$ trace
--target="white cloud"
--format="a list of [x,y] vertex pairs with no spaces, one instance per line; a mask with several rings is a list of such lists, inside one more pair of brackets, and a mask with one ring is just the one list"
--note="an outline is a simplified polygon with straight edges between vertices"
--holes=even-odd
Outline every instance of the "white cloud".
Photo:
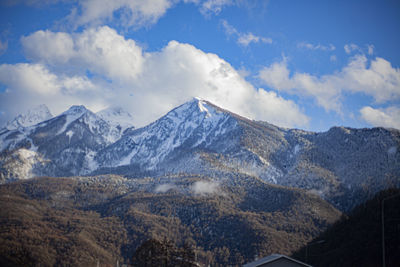
[[239,35],[239,32],[231,25],[225,20],[221,20],[221,23],[224,29],[226,34],[230,36],[231,35]]
[[331,63],[332,62],[336,62],[337,60],[337,56],[335,55],[331,55],[330,58]]
[[201,3],[201,5],[200,10],[203,15],[218,14],[221,12],[223,7],[228,6],[233,4],[235,3],[231,0],[207,0]]
[[245,33],[247,34],[240,34],[238,39],[237,41],[240,45],[247,46],[252,42],[257,43],[259,42],[271,44],[273,39],[256,36],[254,34],[250,33]]
[[352,43],[350,44],[346,44],[344,47],[345,52],[348,54],[350,54],[355,51],[361,52],[361,48],[357,45]]
[[318,44],[316,45],[309,43],[305,42],[301,42],[297,44],[298,48],[313,50],[330,51],[334,51],[336,48],[333,44],[325,45]]
[[28,6],[39,7],[61,3],[66,3],[71,8],[69,15],[64,18],[62,22],[67,22],[67,25],[76,28],[83,26],[98,26],[110,22],[117,23],[121,26],[128,28],[137,28],[149,26],[155,23],[175,4],[181,2],[186,3],[192,3],[198,6],[199,10],[204,16],[217,15],[221,12],[224,7],[232,5],[242,5],[246,7],[250,7],[247,1],[235,0],[117,0],[113,1],[105,0],[1,0],[0,5],[9,6],[24,4]]
[[75,66],[84,71],[88,69],[93,72],[105,75],[113,79],[124,80],[131,80],[142,71],[142,66],[144,59],[142,53],[142,49],[132,40],[127,40],[113,29],[106,26],[95,29],[91,28],[79,34],[55,33],[48,31],[38,31],[28,36],[21,39],[26,55],[35,61],[43,62],[54,66],[67,65]]
[[[269,121],[284,126],[305,125],[309,120],[293,102],[283,99],[272,93],[267,92],[261,89],[257,90],[242,78],[239,73],[226,62],[214,54],[207,54],[190,45],[172,41],[159,53],[148,54],[146,65],[146,71],[142,75],[140,80],[141,96],[150,97],[148,101],[153,102],[156,109],[166,111],[194,96],[199,96],[212,102],[224,108],[245,116],[256,119]],[[282,116],[276,116],[276,112],[281,112]]]
[[200,181],[196,181],[192,186],[192,191],[196,194],[200,195],[213,194],[218,192],[219,188],[219,184],[216,182]]
[[39,64],[20,64],[12,65],[4,64],[0,66],[0,81],[8,85],[13,88],[26,88],[25,90],[29,92],[41,94],[55,94],[62,89],[57,76],[49,72],[43,65]]
[[368,44],[363,47],[365,48],[360,47],[360,46],[353,43],[349,43],[351,44],[346,44],[344,47],[345,52],[348,54],[350,54],[354,52],[361,54],[365,54],[365,53],[369,55],[373,55],[374,53],[375,46],[371,44]]
[[221,23],[224,29],[225,33],[229,36],[233,36],[237,37],[237,43],[242,46],[247,46],[252,43],[260,43],[258,42],[264,43],[271,44],[273,39],[264,37],[257,36],[250,32],[246,33],[242,33],[240,32],[226,21],[227,20],[221,20]]
[[68,17],[69,22],[76,27],[84,25],[98,25],[103,23],[106,21],[113,21],[116,12],[118,12],[118,22],[120,22],[122,26],[129,27],[140,27],[153,24],[158,21],[172,5],[174,1],[170,0],[118,0],[114,1],[104,0],[78,0],[78,8],[72,9],[71,13]]
[[74,42],[69,34],[61,32],[59,33],[55,33],[48,31],[38,31],[33,34],[27,37],[22,37],[21,40],[23,46],[25,50],[25,54],[29,57],[34,60],[38,60],[42,61],[46,63],[55,64],[65,63],[69,61],[74,55]]
[[367,107],[363,107],[360,111],[362,119],[373,126],[389,127],[394,128],[400,129],[400,108],[395,106],[389,107],[385,109],[375,109],[369,106],[365,106]]
[[326,75],[321,76],[317,76],[306,73],[294,73],[291,77],[286,60],[274,63],[269,66],[262,69],[259,73],[259,77],[265,84],[274,89],[284,91],[295,94],[315,97],[318,104],[327,110],[333,110],[339,113],[341,112],[341,105],[340,101],[342,92],[347,91],[353,93],[362,93],[372,96],[378,104],[400,98],[400,69],[393,68],[389,62],[382,58],[376,58],[370,62],[370,66],[368,66],[368,60],[364,55],[359,55],[352,58],[348,64],[341,71]]
[[[172,41],[160,51],[144,53],[141,48],[132,40],[124,38],[108,27],[102,27],[95,29],[90,29],[78,34],[72,34],[45,32],[40,31],[22,39],[23,46],[28,56],[35,63],[22,65],[0,65],[0,81],[7,86],[8,92],[1,95],[2,102],[13,103],[16,108],[23,102],[34,104],[46,103],[55,115],[73,104],[83,104],[95,111],[110,105],[117,103],[133,115],[135,126],[142,126],[153,121],[175,107],[196,96],[206,99],[226,109],[250,118],[267,121],[284,127],[306,126],[309,119],[293,101],[287,100],[274,93],[255,88],[249,83],[228,63],[214,54],[204,52],[191,45]],[[31,69],[35,69],[38,74],[28,75]],[[93,74],[86,78],[87,71]],[[27,93],[30,97],[25,102]],[[64,44],[61,40],[66,40]]]

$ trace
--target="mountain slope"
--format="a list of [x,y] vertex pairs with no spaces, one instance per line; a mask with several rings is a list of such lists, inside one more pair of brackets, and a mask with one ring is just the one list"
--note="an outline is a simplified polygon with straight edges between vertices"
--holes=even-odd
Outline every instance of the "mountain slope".
[[0,231],[0,262],[12,264],[18,259],[21,266],[27,263],[48,266],[67,263],[77,266],[95,265],[98,258],[102,264],[114,265],[116,261],[129,262],[132,258],[136,249],[145,241],[152,238],[162,239],[166,238],[181,246],[186,243],[196,248],[198,258],[204,263],[227,265],[234,265],[253,260],[255,255],[264,256],[273,253],[281,253],[290,254],[315,237],[340,217],[341,213],[328,203],[317,196],[301,190],[269,185],[257,178],[248,176],[237,176],[233,185],[231,177],[222,177],[218,179],[202,176],[185,175],[156,178],[127,179],[119,176],[101,175],[103,176],[59,178],[38,178],[0,185],[0,203],[2,207],[0,213],[1,227],[6,231]]

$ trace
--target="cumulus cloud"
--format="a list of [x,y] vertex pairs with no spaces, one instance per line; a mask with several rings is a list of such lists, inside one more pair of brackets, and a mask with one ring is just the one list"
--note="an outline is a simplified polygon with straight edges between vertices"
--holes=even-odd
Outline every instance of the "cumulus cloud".
[[27,56],[35,61],[41,61],[46,63],[55,64],[65,63],[69,61],[74,55],[74,42],[72,38],[69,34],[61,32],[55,33],[48,31],[42,31],[40,30],[27,37],[22,37],[21,40],[24,49]]
[[135,78],[142,70],[142,66],[144,59],[141,48],[132,40],[127,40],[113,29],[106,26],[86,30],[82,33],[75,34],[59,33],[54,33],[50,31],[38,31],[26,37],[21,38],[22,45],[28,58],[54,66],[73,66],[78,68],[78,70],[84,70],[88,69],[93,72],[101,74],[113,79],[129,81]]
[[109,22],[114,20],[115,16],[118,16],[118,21],[122,26],[129,27],[136,27],[136,28],[153,24],[159,20],[172,5],[174,1],[172,0],[120,0],[116,1],[102,0],[78,0],[78,7],[73,8],[68,18],[69,22],[76,27],[87,25],[98,25],[105,22]]
[[219,184],[216,182],[202,181],[198,181],[194,183],[191,188],[194,193],[200,195],[204,195],[217,193],[219,189]]
[[[39,31],[21,39],[24,49],[32,64],[0,65],[0,82],[6,85],[8,91],[0,95],[2,103],[12,103],[16,110],[21,103],[36,105],[43,103],[48,105],[54,115],[61,112],[73,104],[84,104],[94,111],[117,104],[133,114],[135,125],[139,127],[151,122],[175,107],[196,96],[206,99],[226,109],[250,118],[267,121],[285,127],[306,126],[309,119],[293,101],[287,100],[273,92],[255,88],[249,83],[228,63],[214,54],[204,52],[191,45],[172,41],[160,51],[146,52],[132,40],[126,39],[107,26],[85,30],[81,33],[70,34]],[[10,104],[5,111],[7,115],[12,108]]]
[[367,107],[364,107],[360,110],[361,118],[373,126],[378,126],[395,128],[400,129],[400,108],[394,106],[382,109],[375,109],[369,106],[365,106]]
[[163,184],[157,185],[154,191],[157,193],[164,193],[168,192],[168,191],[176,188],[176,185],[168,183],[167,184]]
[[252,43],[264,43],[271,44],[273,39],[264,37],[254,35],[254,34],[250,32],[246,33],[242,33],[240,32],[226,21],[227,20],[221,20],[221,23],[225,32],[228,36],[235,36],[237,39],[237,43],[242,46],[247,46]]
[[367,58],[363,55],[357,55],[351,59],[347,65],[340,71],[327,75],[317,76],[306,73],[295,73],[291,76],[285,59],[280,62],[276,62],[267,67],[263,68],[259,73],[259,77],[265,84],[274,89],[294,94],[314,97],[319,105],[328,111],[333,110],[340,113],[342,92],[362,93],[373,97],[377,103],[383,103],[400,98],[400,69],[393,68],[387,60],[378,57],[368,62]]
[[337,48],[332,44],[326,45],[317,44],[317,45],[305,42],[301,42],[297,44],[298,48],[313,50],[329,51],[333,51]]

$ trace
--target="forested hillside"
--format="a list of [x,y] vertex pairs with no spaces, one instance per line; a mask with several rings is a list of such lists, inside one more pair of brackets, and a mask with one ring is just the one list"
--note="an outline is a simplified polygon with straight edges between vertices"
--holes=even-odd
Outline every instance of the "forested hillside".
[[309,245],[296,252],[294,256],[313,265],[318,266],[382,266],[382,200],[385,199],[384,206],[384,219],[385,253],[386,266],[399,266],[400,260],[400,189],[390,189],[379,193],[372,199],[358,206],[351,212],[349,216],[343,216],[341,220],[336,223],[320,236],[309,243]]

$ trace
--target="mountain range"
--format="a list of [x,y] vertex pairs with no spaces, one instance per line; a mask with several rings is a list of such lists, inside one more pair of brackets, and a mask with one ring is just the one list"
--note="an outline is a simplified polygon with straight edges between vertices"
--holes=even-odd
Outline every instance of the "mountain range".
[[195,98],[169,112],[158,120],[142,128],[135,129],[131,123],[132,116],[120,108],[113,108],[94,113],[82,106],[74,106],[53,118],[43,105],[40,109],[44,111],[19,116],[0,131],[0,179],[2,183],[10,181],[38,176],[63,177],[81,175],[97,175],[111,173],[133,178],[146,176],[157,177],[182,173],[207,176],[234,182],[234,177],[239,174],[256,177],[267,183],[304,189],[322,197],[343,211],[347,211],[384,188],[400,185],[400,130],[387,128],[357,129],[342,127],[333,127],[328,131],[319,133],[295,129],[281,128],[265,122],[251,120],[240,116],[199,98]]
[[5,266],[49,266],[60,265],[83,266],[101,264],[111,266],[120,263],[135,264],[135,256],[146,241],[158,239],[154,244],[172,244],[178,248],[191,247],[200,266],[236,266],[273,253],[290,255],[318,236],[352,209],[383,189],[400,186],[400,130],[384,128],[360,129],[334,127],[326,132],[315,132],[277,127],[266,122],[250,120],[228,111],[200,98],[194,98],[169,112],[154,122],[142,128],[135,128],[132,124],[133,117],[121,108],[114,107],[95,113],[82,106],[74,106],[57,116],[52,116],[46,107],[42,105],[17,117],[0,130],[0,265]]

